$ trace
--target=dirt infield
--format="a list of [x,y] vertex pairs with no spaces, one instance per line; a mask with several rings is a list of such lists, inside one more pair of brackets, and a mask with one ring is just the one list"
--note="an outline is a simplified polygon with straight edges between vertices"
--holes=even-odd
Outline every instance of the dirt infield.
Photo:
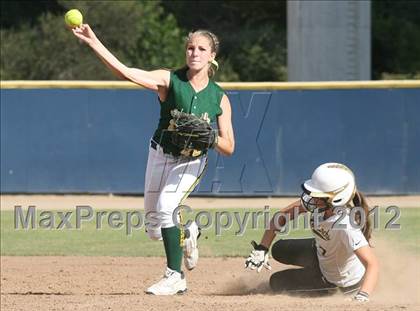
[[[202,258],[194,271],[186,272],[189,290],[186,294],[172,297],[157,297],[144,294],[144,289],[159,278],[165,265],[165,258],[120,257],[1,257],[1,310],[186,310],[214,311],[219,310],[303,310],[307,311],[342,310],[420,310],[420,276],[417,257],[413,255],[404,255],[383,244],[377,244],[377,252],[381,263],[382,271],[378,288],[369,303],[363,304],[348,301],[341,295],[326,297],[301,297],[272,294],[268,288],[267,283],[270,273],[265,271],[258,274],[254,271],[244,271],[244,258]],[[271,260],[274,272],[286,267]]]
[[[198,266],[193,272],[186,272],[189,291],[184,295],[171,297],[158,297],[146,295],[143,291],[161,277],[165,263],[165,258],[135,257],[19,257],[1,256],[1,310],[180,310],[198,310],[202,311],[233,310],[247,311],[256,310],[293,310],[316,311],[339,310],[420,310],[420,283],[419,254],[408,253],[382,241],[376,241],[375,245],[381,267],[380,282],[369,304],[359,304],[348,301],[341,295],[326,297],[302,297],[272,294],[269,289],[267,283],[270,273],[267,271],[260,273],[244,271],[244,258],[201,258]],[[131,209],[142,208],[143,202],[141,197],[87,196],[12,196],[2,195],[1,200],[1,210],[10,210],[16,205],[34,205],[43,210],[62,209],[74,209],[76,205],[89,205],[95,209]],[[197,208],[262,207],[269,205],[273,208],[281,208],[297,198],[230,199],[203,199],[191,198],[188,203]],[[405,207],[420,207],[420,196],[415,197],[395,197],[371,198],[371,205],[387,206],[394,205]],[[274,271],[285,268],[285,266],[270,260]]]

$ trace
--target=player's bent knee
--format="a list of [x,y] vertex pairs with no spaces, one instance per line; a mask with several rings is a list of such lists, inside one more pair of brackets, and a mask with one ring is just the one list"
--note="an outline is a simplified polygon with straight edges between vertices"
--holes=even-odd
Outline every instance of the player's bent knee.
[[287,255],[287,247],[288,243],[287,240],[278,240],[272,247],[271,251],[272,255],[273,258],[277,261],[282,263],[286,263],[288,262]]
[[161,215],[161,225],[163,228],[167,228],[175,226],[180,223],[180,219],[179,219],[178,215],[176,215],[174,216],[173,212],[162,212]]

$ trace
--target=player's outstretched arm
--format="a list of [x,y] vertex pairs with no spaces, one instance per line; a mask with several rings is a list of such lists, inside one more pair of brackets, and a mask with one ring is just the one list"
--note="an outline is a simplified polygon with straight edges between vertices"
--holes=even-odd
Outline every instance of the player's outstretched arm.
[[139,69],[127,67],[122,63],[102,44],[88,24],[83,24],[80,26],[72,29],[73,34],[93,49],[98,56],[115,75],[123,79],[131,81],[148,89],[161,92],[160,91],[167,88],[169,84],[169,71],[165,70],[146,71]]
[[263,267],[268,268],[266,269],[271,270],[271,267],[268,262],[268,252],[271,245],[276,235],[276,232],[280,230],[286,223],[288,221],[294,219],[297,210],[297,215],[307,211],[302,207],[300,199],[280,211],[282,216],[278,217],[274,215],[270,222],[270,227],[266,229],[262,238],[260,244],[258,244],[253,241],[252,242],[254,249],[247,258],[245,263],[245,267],[260,272]]
[[277,232],[285,225],[287,221],[294,219],[295,215],[295,210],[297,210],[299,214],[307,211],[302,207],[300,199],[292,203],[279,211],[285,216],[276,217],[274,215],[270,222],[270,227],[265,231],[261,240],[260,244],[269,249],[275,237]]
[[[376,285],[378,279],[379,271],[379,264],[377,258],[372,249],[369,245],[364,246],[354,251],[366,269],[364,278],[359,293],[355,297],[356,300],[368,301],[369,296],[373,291]],[[357,296],[361,293],[360,297]],[[366,298],[363,300],[361,299]]]

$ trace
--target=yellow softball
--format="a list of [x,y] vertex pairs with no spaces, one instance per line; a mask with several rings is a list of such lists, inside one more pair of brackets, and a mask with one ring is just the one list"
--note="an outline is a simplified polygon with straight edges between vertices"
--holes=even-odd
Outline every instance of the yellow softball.
[[83,17],[81,12],[79,10],[75,9],[70,9],[65,15],[65,22],[68,26],[73,28],[81,25],[83,21]]

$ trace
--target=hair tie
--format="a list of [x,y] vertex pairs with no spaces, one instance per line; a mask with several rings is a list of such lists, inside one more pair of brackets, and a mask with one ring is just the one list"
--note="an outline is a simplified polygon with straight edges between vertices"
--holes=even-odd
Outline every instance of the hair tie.
[[219,66],[218,62],[214,59],[211,61],[212,66],[213,65],[214,65],[216,70],[218,70]]

